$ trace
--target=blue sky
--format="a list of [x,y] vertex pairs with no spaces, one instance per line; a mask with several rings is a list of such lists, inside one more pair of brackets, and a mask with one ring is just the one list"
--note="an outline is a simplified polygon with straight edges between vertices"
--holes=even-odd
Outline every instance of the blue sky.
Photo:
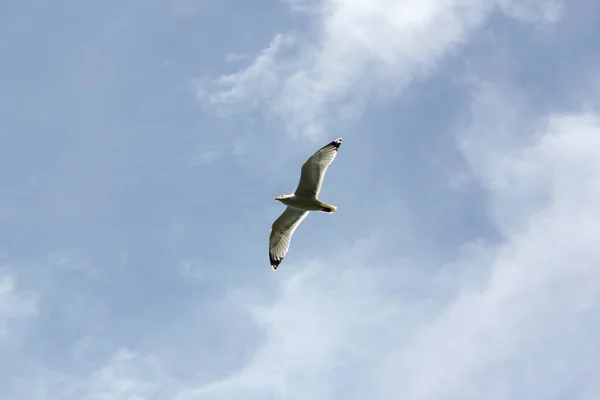
[[[600,207],[600,54],[597,42],[600,4],[594,1],[526,0],[275,0],[61,1],[0,0],[0,365],[0,392],[6,400],[403,399],[597,399],[600,338]],[[270,225],[284,209],[273,197],[294,191],[302,162],[315,150],[339,136],[345,141],[329,171],[320,198],[339,208],[334,215],[311,214],[297,230],[284,263],[273,273],[267,257]]]

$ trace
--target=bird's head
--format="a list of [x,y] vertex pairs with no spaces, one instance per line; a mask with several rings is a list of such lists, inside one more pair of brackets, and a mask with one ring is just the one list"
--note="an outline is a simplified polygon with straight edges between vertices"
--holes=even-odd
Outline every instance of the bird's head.
[[283,200],[288,197],[290,196],[286,195],[281,195],[279,196],[274,198],[274,200],[278,200],[279,201]]

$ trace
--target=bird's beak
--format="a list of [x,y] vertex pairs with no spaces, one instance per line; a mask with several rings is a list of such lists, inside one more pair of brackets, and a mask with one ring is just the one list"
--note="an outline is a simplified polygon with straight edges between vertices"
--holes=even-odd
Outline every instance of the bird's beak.
[[274,200],[281,200],[281,198],[279,197],[275,197]]

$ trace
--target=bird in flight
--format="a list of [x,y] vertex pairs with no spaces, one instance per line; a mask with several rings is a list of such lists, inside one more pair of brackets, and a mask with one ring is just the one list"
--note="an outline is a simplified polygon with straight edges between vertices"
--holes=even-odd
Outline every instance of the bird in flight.
[[272,268],[276,270],[282,261],[288,250],[293,233],[310,211],[320,211],[328,213],[336,212],[337,207],[321,202],[318,197],[326,171],[335,158],[343,139],[339,138],[321,148],[305,161],[302,167],[300,179],[294,194],[283,195],[273,198],[287,206],[283,213],[274,222],[271,229],[269,241],[269,257]]

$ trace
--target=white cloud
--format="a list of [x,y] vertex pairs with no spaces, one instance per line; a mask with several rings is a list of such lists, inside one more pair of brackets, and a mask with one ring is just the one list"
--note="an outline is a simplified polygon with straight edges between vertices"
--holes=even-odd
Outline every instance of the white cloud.
[[66,400],[134,400],[159,399],[170,399],[169,394],[174,392],[176,385],[168,376],[157,358],[150,354],[139,354],[123,347],[108,357],[105,363],[92,370],[83,369],[73,374],[68,374],[35,366],[28,377],[12,377],[13,387],[13,395],[9,394],[10,400],[42,400],[59,398]]
[[[373,265],[366,250],[354,247],[338,259],[289,264],[273,280],[282,279],[273,301],[258,302],[251,296],[240,296],[238,307],[248,312],[265,336],[248,358],[226,376],[207,384],[178,378],[152,350],[152,339],[140,340],[146,350],[120,350],[90,371],[59,372],[47,371],[16,379],[15,393],[24,399],[144,400],[291,399],[381,399],[400,398],[408,400],[467,399],[597,399],[600,394],[597,378],[600,328],[600,251],[596,243],[600,233],[600,115],[588,112],[537,118],[524,97],[482,82],[473,95],[472,121],[458,139],[473,179],[487,190],[489,217],[502,237],[497,243],[467,243],[461,257],[441,268],[424,268],[409,260],[390,260],[386,266]],[[284,35],[277,37],[250,68],[220,80],[223,91],[204,88],[204,99],[214,104],[237,104],[251,99],[258,105],[265,101],[280,115],[290,117],[294,128],[305,134],[317,134],[333,110],[335,118],[343,118],[343,110],[360,110],[361,104],[390,85],[393,92],[432,66],[481,22],[494,3],[479,1],[412,2],[354,1],[324,3],[332,7],[322,15],[323,34],[318,41],[301,44]],[[19,291],[11,276],[0,278],[0,329],[32,314],[31,298]],[[527,20],[553,21],[552,2],[499,2],[506,12]],[[302,11],[317,4],[290,0]],[[183,273],[194,274],[194,260],[183,265]],[[197,359],[197,371],[212,369],[203,359]],[[188,348],[172,355],[189,361]],[[382,39],[367,43],[360,40],[366,36]],[[283,54],[295,45],[296,55]],[[78,344],[80,350],[88,345],[83,339]],[[545,3],[547,8],[530,7]]]
[[224,60],[225,62],[230,63],[231,63],[244,60],[248,58],[249,57],[245,54],[233,53],[229,53],[225,55]]
[[169,382],[157,360],[152,355],[139,355],[126,349],[121,349],[111,358],[107,365],[98,370],[91,373],[82,383],[81,398],[85,400],[124,399],[133,400],[162,397],[161,391],[168,389]]
[[74,271],[80,272],[90,277],[97,277],[99,273],[98,270],[87,257],[79,252],[67,249],[58,249],[51,252],[48,257],[50,265],[58,270],[62,270],[76,272]]
[[422,0],[362,0],[346,1],[324,0],[320,2],[288,1],[294,10],[310,10],[315,30],[300,37],[277,35],[266,49],[245,69],[233,74],[221,76],[215,84],[205,80],[198,85],[198,94],[200,99],[214,106],[231,106],[244,109],[255,106],[265,106],[273,116],[282,117],[291,133],[316,137],[330,124],[358,116],[368,101],[393,95],[414,79],[425,76],[436,68],[440,61],[468,39],[497,6],[508,14],[525,21],[554,22],[560,14],[560,3],[550,0],[499,0],[446,0],[442,1]]
[[12,326],[21,320],[33,317],[37,311],[37,301],[34,294],[20,291],[17,288],[17,281],[14,275],[8,273],[0,274],[0,341],[7,338],[11,333]]
[[216,151],[210,150],[206,150],[199,154],[194,157],[191,163],[191,165],[195,167],[196,166],[207,164],[213,162],[218,159],[219,155]]
[[216,82],[208,82],[204,79],[197,82],[197,94],[200,99],[212,105],[238,103],[245,103],[244,107],[255,105],[257,100],[273,91],[278,79],[278,74],[276,60],[276,55],[280,52],[283,47],[291,45],[293,41],[292,37],[281,35],[276,35],[266,49],[262,50],[249,67],[235,74],[221,76]]
[[[596,206],[600,200],[600,163],[594,154],[600,149],[600,116],[582,114],[550,117],[544,134],[531,146],[514,149],[507,153],[490,148],[483,154],[477,154],[477,159],[488,159],[489,164],[480,178],[491,189],[492,213],[502,212],[503,217],[513,212],[519,216],[519,221],[497,218],[497,224],[506,237],[502,244],[490,249],[494,254],[489,277],[478,290],[462,291],[451,305],[411,343],[410,351],[402,351],[392,360],[405,364],[410,373],[408,398],[422,399],[449,398],[554,398],[572,386],[586,388],[598,395],[600,388],[590,375],[597,367],[598,348],[582,355],[600,332],[600,320],[594,317],[588,322],[581,321],[598,311],[600,298],[600,250],[594,243],[600,232],[600,209]],[[567,398],[594,398],[571,395]],[[546,197],[544,202],[539,201],[540,196]]]
[[[179,379],[169,371],[159,357],[139,351],[121,350],[104,364],[80,376],[65,376],[47,372],[34,384],[22,385],[32,392],[47,394],[21,398],[218,400],[223,399],[378,399],[401,398],[408,400],[563,398],[589,400],[598,398],[600,387],[596,378],[600,357],[597,339],[600,334],[600,249],[597,245],[600,229],[600,116],[590,112],[537,118],[527,109],[525,100],[516,101],[494,85],[482,85],[473,98],[473,121],[461,137],[462,149],[476,179],[488,190],[490,216],[503,237],[496,243],[470,244],[456,261],[440,268],[425,268],[407,260],[392,260],[385,266],[371,264],[367,250],[372,244],[355,245],[337,259],[287,265],[275,299],[256,301],[254,296],[237,296],[238,307],[247,311],[265,335],[253,353],[228,375],[208,384]],[[506,124],[496,124],[513,104],[524,104]],[[196,362],[199,371],[212,368],[200,359]],[[185,348],[178,356],[186,357]]]
[[[388,268],[371,266],[367,259],[353,258],[299,266],[288,265],[289,270],[302,269],[283,281],[279,297],[270,305],[249,309],[265,332],[265,340],[252,359],[236,373],[219,382],[180,393],[179,400],[224,399],[304,398],[319,399],[403,398],[408,400],[449,399],[509,399],[552,398],[593,399],[600,395],[600,386],[594,376],[600,355],[596,337],[600,336],[600,249],[596,244],[600,233],[600,116],[590,113],[533,118],[525,112],[515,114],[514,121],[522,121],[515,132],[492,123],[509,110],[505,105],[514,103],[493,86],[486,86],[474,96],[474,115],[486,115],[489,123],[482,132],[481,121],[475,120],[461,141],[481,144],[463,148],[478,181],[490,191],[490,214],[503,237],[499,243],[473,246],[460,259],[438,271],[417,270],[405,263]],[[516,135],[528,136],[517,141]]]
[[557,0],[498,0],[498,3],[501,8],[506,14],[523,21],[530,22],[556,22],[560,17],[563,7],[562,1]]

